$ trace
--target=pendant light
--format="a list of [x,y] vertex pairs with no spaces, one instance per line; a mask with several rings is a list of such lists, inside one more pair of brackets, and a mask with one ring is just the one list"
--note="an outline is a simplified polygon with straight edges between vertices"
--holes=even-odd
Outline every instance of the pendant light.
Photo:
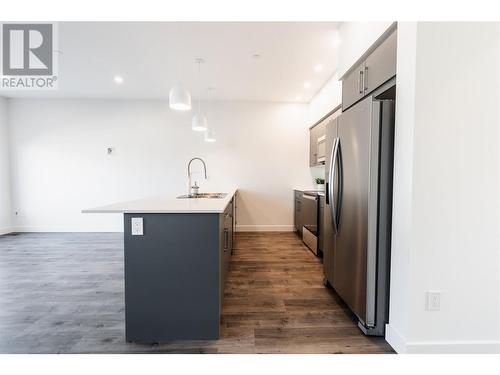
[[187,111],[191,110],[191,96],[188,90],[187,90],[179,83],[171,87],[169,94],[169,107],[174,110],[181,111]]
[[169,95],[169,107],[174,110],[183,111],[187,111],[191,110],[191,95],[182,85],[178,84],[171,88]]
[[[215,138],[213,130],[208,128],[205,131],[204,138],[205,142],[207,142],[211,143],[216,142],[216,138]],[[207,90],[208,92],[208,99],[210,99],[210,96],[212,89],[210,86]]]
[[216,142],[216,139],[212,130],[208,129],[205,131],[205,135],[204,139],[206,143],[207,142],[211,143]]
[[[201,113],[201,92],[198,98],[198,109],[197,113],[193,116],[192,121],[192,130],[197,131],[206,131],[207,129],[207,119]],[[201,58],[197,58],[195,61],[196,64],[198,64],[198,72],[199,78],[201,75],[201,66],[205,61]],[[200,88],[201,86],[201,77],[200,79]]]

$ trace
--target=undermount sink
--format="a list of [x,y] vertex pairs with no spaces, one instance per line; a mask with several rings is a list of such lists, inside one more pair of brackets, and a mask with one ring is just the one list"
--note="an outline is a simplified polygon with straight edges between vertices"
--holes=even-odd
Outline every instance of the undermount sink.
[[197,193],[199,194],[187,195],[182,195],[177,197],[177,199],[197,199],[202,198],[221,199],[227,197],[227,193]]

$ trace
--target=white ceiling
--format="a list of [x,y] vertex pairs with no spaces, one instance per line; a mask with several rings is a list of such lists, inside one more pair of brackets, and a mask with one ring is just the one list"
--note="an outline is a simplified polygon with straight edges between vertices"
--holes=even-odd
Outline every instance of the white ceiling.
[[[337,30],[340,23],[249,23],[163,22],[61,22],[59,27],[59,88],[55,91],[0,91],[0,95],[12,97],[103,98],[145,98],[166,99],[171,86],[180,81],[196,98],[201,92],[204,99],[207,95],[207,87],[214,87],[211,99],[222,100],[299,101],[308,102],[337,69]],[[201,80],[194,59],[201,57],[207,61],[201,67]],[[118,86],[113,79],[116,74],[122,76],[125,82]],[[319,63],[323,65],[322,72],[317,72],[312,68]],[[310,88],[302,87],[306,81],[310,82]]]

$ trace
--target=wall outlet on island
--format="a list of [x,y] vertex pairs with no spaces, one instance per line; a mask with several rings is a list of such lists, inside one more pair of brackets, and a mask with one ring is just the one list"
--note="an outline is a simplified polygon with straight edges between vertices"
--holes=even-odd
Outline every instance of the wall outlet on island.
[[131,233],[133,236],[136,235],[142,236],[143,234],[143,218],[141,217],[131,218]]

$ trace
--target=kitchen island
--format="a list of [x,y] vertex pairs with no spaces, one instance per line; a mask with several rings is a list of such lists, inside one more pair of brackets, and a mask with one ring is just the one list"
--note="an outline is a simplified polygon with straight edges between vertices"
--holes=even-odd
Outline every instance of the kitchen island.
[[161,197],[114,204],[83,210],[84,213],[124,213],[124,251],[126,339],[130,342],[138,342],[157,343],[172,340],[206,340],[219,338],[220,317],[225,285],[232,248],[235,189],[230,189],[224,198],[205,198],[185,199]]

